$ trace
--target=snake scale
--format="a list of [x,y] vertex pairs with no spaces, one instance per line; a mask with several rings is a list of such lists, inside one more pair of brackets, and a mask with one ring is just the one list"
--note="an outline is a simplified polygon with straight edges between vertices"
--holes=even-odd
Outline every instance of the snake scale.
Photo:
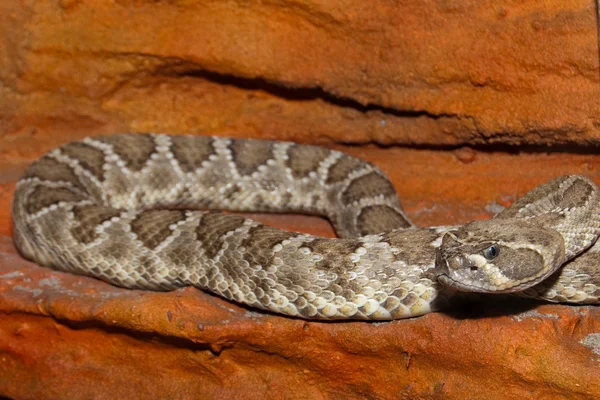
[[[598,189],[589,179],[579,176],[563,176],[538,187],[492,219],[454,227],[415,228],[406,216],[389,179],[377,167],[338,151],[287,142],[157,134],[122,134],[89,138],[64,145],[35,160],[18,183],[13,201],[14,243],[23,256],[39,264],[68,272],[91,276],[125,288],[163,290],[192,286],[252,307],[309,319],[356,319],[387,320],[421,315],[440,308],[457,291],[512,293],[558,302],[597,303],[600,295],[600,246],[594,244],[600,232]],[[299,212],[324,216],[332,222],[339,238],[326,238],[276,229],[238,215],[213,212],[220,210],[274,212]]]

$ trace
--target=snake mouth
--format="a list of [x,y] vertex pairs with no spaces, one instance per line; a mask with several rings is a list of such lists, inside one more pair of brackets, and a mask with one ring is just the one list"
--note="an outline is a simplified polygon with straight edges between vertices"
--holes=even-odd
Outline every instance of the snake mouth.
[[462,282],[460,282],[450,277],[448,274],[442,273],[437,276],[438,281],[444,285],[444,286],[452,288],[459,291],[466,292],[489,293],[500,293],[492,288],[485,288],[478,286],[472,285]]
[[503,287],[494,286],[484,283],[480,285],[475,285],[456,280],[448,273],[439,273],[437,276],[437,280],[445,286],[464,292],[470,292],[494,294],[507,294],[521,292],[537,284],[536,281],[519,282],[509,286],[501,286]]

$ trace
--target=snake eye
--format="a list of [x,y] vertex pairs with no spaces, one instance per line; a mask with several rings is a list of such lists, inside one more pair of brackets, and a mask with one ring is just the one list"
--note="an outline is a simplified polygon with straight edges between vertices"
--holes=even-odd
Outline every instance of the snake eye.
[[483,255],[487,260],[491,260],[495,259],[498,255],[500,250],[498,246],[498,245],[495,244],[483,250]]

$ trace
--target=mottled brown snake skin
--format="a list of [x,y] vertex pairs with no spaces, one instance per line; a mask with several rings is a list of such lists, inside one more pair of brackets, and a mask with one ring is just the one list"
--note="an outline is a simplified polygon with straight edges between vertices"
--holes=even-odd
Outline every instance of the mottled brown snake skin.
[[[436,309],[456,291],[513,293],[559,302],[597,303],[600,295],[600,249],[592,246],[599,235],[598,190],[592,182],[581,176],[564,176],[537,188],[494,218],[457,227],[414,228],[404,213],[389,178],[373,165],[334,150],[285,142],[155,134],[124,134],[84,139],[53,150],[32,164],[18,183],[13,203],[14,238],[17,248],[28,259],[59,270],[95,277],[126,288],[167,290],[190,285],[249,306],[302,318],[387,320],[421,315]],[[298,212],[327,216],[341,238],[331,239],[276,229],[240,216],[206,211],[223,209],[235,211]]]

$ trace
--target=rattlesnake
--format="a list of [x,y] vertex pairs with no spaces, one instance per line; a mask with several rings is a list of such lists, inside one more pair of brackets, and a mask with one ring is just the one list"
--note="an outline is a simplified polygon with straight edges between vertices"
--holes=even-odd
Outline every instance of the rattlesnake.
[[[392,183],[377,167],[335,150],[284,142],[154,134],[126,134],[83,139],[52,150],[31,165],[18,183],[13,201],[14,243],[23,256],[42,265],[69,272],[92,276],[122,287],[138,289],[167,290],[190,285],[249,306],[302,318],[386,320],[416,316],[435,310],[451,298],[454,291],[515,292],[552,301],[595,303],[600,295],[600,275],[594,270],[600,259],[600,249],[585,250],[595,242],[600,232],[598,189],[589,179],[577,176],[564,176],[537,188],[495,218],[458,227],[415,228],[403,212]],[[215,213],[215,209],[268,212],[299,212],[327,216],[341,238],[333,239],[275,229],[238,215]],[[546,278],[571,259],[563,269]]]

